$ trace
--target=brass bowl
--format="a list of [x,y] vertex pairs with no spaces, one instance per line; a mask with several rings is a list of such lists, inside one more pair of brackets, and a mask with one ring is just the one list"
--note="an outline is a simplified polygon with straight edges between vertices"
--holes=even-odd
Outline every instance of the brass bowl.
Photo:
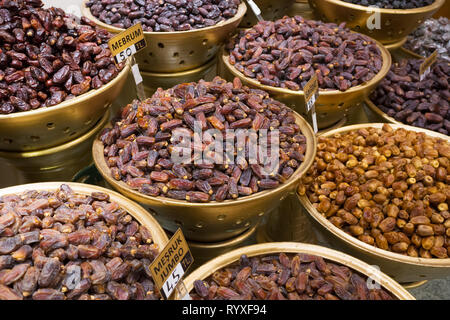
[[105,113],[119,95],[127,79],[130,67],[128,63],[121,72],[111,81],[97,90],[91,90],[84,94],[72,99],[51,107],[46,107],[24,112],[19,112],[6,115],[0,115],[0,150],[5,151],[34,151],[60,145],[81,136],[92,128]]
[[[273,21],[281,18],[286,15],[289,15],[291,7],[295,2],[295,0],[279,0],[275,1],[271,0],[254,0],[254,1],[261,11],[261,14],[264,20]],[[251,9],[247,11],[238,27],[243,28],[248,28],[258,23],[258,20]]]
[[[377,41],[377,45],[381,52],[383,63],[382,67],[378,74],[365,84],[352,87],[344,92],[337,90],[320,90],[319,96],[315,104],[319,129],[325,129],[335,124],[347,116],[350,112],[352,108],[360,107],[365,98],[372,92],[389,71],[392,62],[390,52]],[[235,77],[239,77],[244,84],[266,91],[271,95],[271,97],[284,103],[291,108],[305,117],[307,116],[303,91],[295,91],[283,88],[275,87],[264,85],[255,79],[248,78],[229,63],[229,53],[223,48],[221,63],[223,66],[223,75],[228,81]]]
[[96,126],[82,136],[58,146],[36,151],[18,152],[8,152],[0,151],[0,156],[7,165],[12,167],[16,171],[20,172],[26,183],[49,181],[70,181],[75,174],[81,169],[92,163],[92,156],[91,152],[92,144],[99,131],[108,123],[110,113],[107,109],[105,115],[95,125]]
[[155,216],[164,229],[174,233],[180,226],[188,240],[203,242],[217,242],[232,238],[257,224],[265,214],[276,208],[279,204],[290,192],[294,192],[301,178],[305,174],[312,164],[315,156],[317,141],[311,126],[299,115],[295,114],[296,122],[302,129],[302,134],[306,136],[307,148],[304,161],[289,180],[275,189],[262,191],[246,197],[239,198],[235,200],[226,200],[222,202],[195,203],[158,196],[154,197],[149,196],[132,189],[123,181],[117,181],[111,176],[110,169],[106,163],[103,152],[104,146],[100,140],[95,140],[93,146],[93,156],[96,167],[107,182],[115,189],[129,198],[151,208],[155,212]]
[[240,256],[245,254],[249,257],[282,253],[302,253],[320,256],[329,261],[347,266],[349,268],[375,280],[385,289],[400,300],[415,300],[415,298],[400,285],[391,278],[382,272],[378,272],[374,267],[369,265],[364,262],[346,254],[327,248],[319,246],[301,243],[291,242],[278,242],[274,243],[267,243],[250,246],[237,249],[222,255],[208,262],[188,275],[184,281],[188,292],[193,290],[194,281],[199,280],[204,280],[215,272],[235,262],[239,261]]
[[93,192],[102,192],[107,194],[110,196],[110,200],[117,203],[141,224],[146,227],[147,227],[152,236],[154,243],[158,245],[162,250],[168,242],[168,238],[164,231],[158,223],[145,209],[128,199],[118,193],[108,189],[92,185],[70,182],[44,182],[40,183],[26,184],[0,189],[0,197],[10,194],[19,194],[29,190],[48,191],[52,191],[58,189],[61,184],[66,184],[70,186],[75,193],[86,195],[89,195]]
[[207,63],[195,69],[173,73],[141,72],[143,79],[144,88],[147,95],[149,97],[160,87],[165,90],[170,88],[180,83],[198,82],[201,78],[207,81],[211,81],[217,74],[217,58],[214,58]]
[[[446,259],[432,259],[416,258],[407,256],[381,249],[363,242],[333,225],[330,221],[316,210],[311,203],[306,195],[298,195],[298,198],[312,219],[317,230],[331,243],[337,248],[370,264],[379,266],[381,270],[393,278],[400,283],[420,281],[447,277],[450,272],[450,258]],[[334,130],[323,134],[324,137],[332,136],[337,133],[341,134],[350,131],[369,127],[380,128],[384,125],[381,123],[372,123],[368,124],[361,124],[349,126]],[[394,129],[403,128],[412,131],[423,132],[430,136],[439,138],[450,141],[450,137],[425,129],[404,125],[390,124]]]
[[[173,73],[193,69],[202,66],[214,57],[223,43],[231,37],[246,13],[247,7],[243,1],[238,8],[238,11],[235,16],[210,27],[186,31],[168,32],[144,32],[147,45],[143,50],[136,55],[136,59],[141,71]],[[114,34],[124,31],[124,29],[117,28],[102,22],[91,14],[90,10],[86,5],[87,0],[84,0],[81,6],[83,15],[96,23],[98,27],[105,29]]]
[[[309,0],[310,5],[318,18],[324,21],[339,23],[346,22],[348,27],[353,30],[369,35],[384,44],[389,44],[398,42],[405,38],[427,19],[433,15],[445,2],[445,0],[437,0],[431,5],[419,8],[411,9],[394,9],[372,8],[345,2],[340,0]],[[370,30],[367,26],[367,20],[375,13],[380,13],[381,28]]]

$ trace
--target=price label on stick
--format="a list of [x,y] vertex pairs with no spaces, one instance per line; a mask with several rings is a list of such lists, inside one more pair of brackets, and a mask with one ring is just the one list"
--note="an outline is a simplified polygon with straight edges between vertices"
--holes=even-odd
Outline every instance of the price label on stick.
[[436,49],[428,58],[426,58],[420,66],[419,73],[420,77],[420,81],[423,81],[430,72],[432,66],[437,60],[438,53]]
[[183,300],[189,300],[190,298],[182,280],[184,275],[193,262],[193,258],[181,229],[178,229],[169,242],[149,267],[154,281],[164,299],[168,299],[176,288]]
[[309,114],[311,110],[311,115],[314,132],[317,133],[318,131],[317,118],[315,108],[315,103],[319,92],[319,88],[318,81],[316,73],[314,73],[310,80],[308,82],[303,88],[305,99],[306,109]]

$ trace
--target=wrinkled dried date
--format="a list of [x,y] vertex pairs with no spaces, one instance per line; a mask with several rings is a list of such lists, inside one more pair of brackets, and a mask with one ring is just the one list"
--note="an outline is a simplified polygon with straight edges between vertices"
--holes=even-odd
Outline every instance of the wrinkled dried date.
[[450,214],[448,208],[450,197],[450,144],[445,140],[402,129],[393,130],[389,125],[385,124],[382,129],[366,128],[327,137],[319,137],[318,150],[315,162],[303,180],[304,187],[299,189],[299,194],[306,194],[314,207],[334,225],[362,241],[379,248],[414,257],[429,258],[447,258],[450,254]]
[[[237,77],[232,84],[216,76],[212,82],[184,83],[165,91],[159,89],[153,96],[142,103],[136,101],[124,108],[121,112],[120,119],[114,122],[113,128],[107,129],[99,136],[103,143],[105,159],[110,168],[114,179],[126,182],[130,187],[150,196],[163,196],[193,202],[221,201],[250,195],[262,190],[275,188],[290,178],[303,161],[306,149],[306,138],[297,124],[293,112],[283,104],[270,98],[266,92],[243,86]],[[222,150],[227,151],[226,144],[231,144],[237,151],[241,146],[238,139],[239,131],[230,134],[226,129],[267,129],[269,135],[274,130],[279,129],[279,167],[270,174],[262,170],[262,165],[249,163],[249,142],[245,142],[245,156],[237,156],[234,162],[215,163],[213,156],[210,163],[197,163],[193,161],[182,164],[172,162],[172,152],[178,141],[174,141],[174,133],[179,130],[188,133],[189,137],[194,135],[194,121],[199,121],[204,136],[199,151],[208,150],[218,142],[222,144]],[[208,142],[208,129],[216,129],[223,133],[224,141]],[[196,144],[192,141],[191,146],[192,151],[191,155],[195,155]]]
[[392,300],[397,299],[384,289],[369,289],[366,277],[359,274],[347,267],[326,261],[322,257],[299,253],[297,255],[281,253],[278,255],[250,257],[242,255],[239,261],[217,271],[211,276],[204,280],[195,280],[194,289],[191,293],[191,297],[195,300],[229,300],[233,299],[246,300],[375,300]]
[[79,23],[75,17],[67,15],[62,9],[54,8],[43,9],[41,0],[20,0],[16,1],[0,0],[0,114],[7,114],[45,107],[53,106],[87,92],[92,89],[97,89],[112,80],[119,72],[123,65],[118,68],[114,63],[107,42],[111,36],[106,30],[96,29],[92,22],[82,17]]
[[346,2],[356,4],[364,6],[376,6],[380,8],[391,9],[410,9],[419,8],[430,5],[435,1],[433,0],[340,0]]
[[21,195],[5,195],[0,198],[0,226],[7,226],[11,229],[0,229],[0,300],[19,299],[51,300],[74,299],[96,300],[101,299],[159,299],[159,293],[154,290],[151,277],[145,269],[158,254],[159,248],[153,242],[150,230],[139,224],[116,203],[110,201],[108,195],[100,192],[84,195],[74,193],[68,185],[61,185],[57,192],[39,191],[28,191]]
[[371,100],[384,112],[397,120],[406,124],[428,129],[448,135],[450,132],[450,88],[448,80],[450,75],[450,67],[447,62],[440,60],[433,66],[429,75],[421,82],[418,71],[423,60],[402,60],[401,62],[394,64],[389,72],[371,96]]
[[234,17],[241,0],[162,0],[160,1],[148,0],[89,0],[86,5],[94,16],[104,23],[120,28],[128,28],[137,23],[141,22],[144,30],[150,32],[161,32],[184,31],[212,26],[222,21]]
[[375,42],[365,35],[350,32],[343,24],[339,25],[310,20],[306,20],[299,16],[294,17],[285,17],[274,22],[270,21],[262,21],[250,29],[241,31],[238,36],[232,39],[227,46],[229,53],[229,62],[239,71],[247,77],[255,79],[265,85],[284,88],[297,91],[302,89],[315,72],[317,75],[320,89],[338,90],[345,91],[350,88],[364,83],[370,80],[380,71],[383,64],[381,53]]

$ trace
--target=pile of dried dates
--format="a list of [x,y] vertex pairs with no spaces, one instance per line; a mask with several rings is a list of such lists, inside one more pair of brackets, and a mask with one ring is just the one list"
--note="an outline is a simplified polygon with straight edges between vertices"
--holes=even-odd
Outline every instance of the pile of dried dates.
[[450,109],[449,105],[450,93],[449,81],[450,71],[450,67],[448,62],[440,60],[432,66],[430,74],[422,81],[420,81],[419,70],[423,60],[416,60],[412,59],[393,64],[390,71],[370,97],[373,102],[377,107],[388,115],[403,123],[439,132],[448,135],[450,132]]
[[142,23],[143,30],[149,32],[163,32],[184,31],[203,28],[215,25],[236,15],[240,0],[162,0],[158,1],[152,0],[89,0],[86,5],[94,16],[103,22],[118,28],[126,29],[137,23]]
[[372,39],[364,35],[351,32],[345,27],[345,23],[340,25],[305,19],[299,16],[285,17],[274,22],[270,21],[264,21],[260,22],[250,29],[242,31],[228,43],[229,61],[235,68],[249,78],[255,79],[264,85],[284,88],[297,91],[302,89],[315,72],[321,89],[345,91],[350,88],[361,85],[370,80],[382,69],[383,61],[380,50]]
[[0,0],[0,114],[8,114],[57,105],[62,102],[83,94],[92,89],[98,89],[116,77],[123,66],[116,67],[107,43],[111,35],[104,30],[95,28],[95,24],[84,18],[78,23],[74,17],[66,15],[63,10],[55,8],[44,9],[41,0]]
[[[269,97],[268,93],[261,90],[248,88],[237,78],[231,83],[217,77],[212,82],[201,80],[197,83],[184,83],[167,90],[158,89],[152,97],[142,102],[135,101],[123,109],[118,120],[114,122],[113,127],[104,131],[99,137],[104,145],[105,159],[114,179],[126,182],[130,187],[150,196],[161,196],[193,202],[221,201],[251,195],[263,190],[276,188],[289,179],[304,160],[306,149],[306,138],[302,133],[302,129],[296,122],[296,115],[285,105]],[[179,133],[185,134],[189,137],[202,139],[197,145],[193,140],[188,148],[189,158],[182,162],[173,160],[173,154],[180,142],[175,136]],[[244,135],[249,130],[259,133],[265,129],[267,133],[267,139],[262,139],[261,148],[267,140],[267,153],[261,152],[257,159],[249,157],[252,144],[250,135]],[[269,146],[273,138],[279,146],[279,152]],[[205,157],[197,160],[197,155]],[[277,137],[274,130],[279,130]]]
[[40,191],[32,190],[19,194],[3,195],[0,199],[0,300],[20,300],[24,299],[43,300],[62,300],[66,299],[89,300],[131,299],[148,300],[160,299],[159,292],[155,287],[148,267],[159,252],[159,246],[153,242],[151,233],[115,202],[110,201],[108,193],[93,192],[89,195],[76,194],[68,185],[62,185],[55,191]]
[[277,254],[249,258],[245,255],[241,255],[240,261],[215,272],[205,280],[195,280],[191,297],[195,300],[394,300],[395,298],[383,288],[368,288],[367,277],[361,275],[345,266],[325,260],[321,257],[302,253],[297,254],[281,253]]

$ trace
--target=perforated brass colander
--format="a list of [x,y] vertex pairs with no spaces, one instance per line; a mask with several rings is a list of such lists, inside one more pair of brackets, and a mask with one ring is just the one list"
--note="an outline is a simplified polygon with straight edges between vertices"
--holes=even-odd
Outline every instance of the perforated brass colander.
[[[148,46],[136,54],[136,59],[139,66],[142,71],[155,72],[179,72],[196,68],[203,65],[215,56],[223,42],[230,38],[241,21],[247,9],[246,5],[242,2],[238,8],[238,11],[235,16],[210,27],[186,31],[170,32],[143,32]],[[83,15],[95,22],[100,27],[107,30],[112,33],[117,34],[125,30],[114,27],[102,22],[91,14],[90,10],[86,5],[87,0],[83,0],[82,11]]]

